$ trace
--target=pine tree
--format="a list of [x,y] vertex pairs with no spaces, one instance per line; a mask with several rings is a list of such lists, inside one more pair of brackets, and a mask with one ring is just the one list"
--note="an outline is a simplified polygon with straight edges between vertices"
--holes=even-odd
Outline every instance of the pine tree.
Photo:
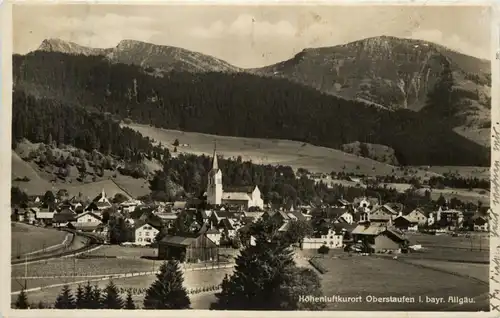
[[90,308],[93,309],[100,309],[101,307],[102,302],[101,295],[101,290],[96,284],[93,289],[92,288]]
[[24,287],[19,294],[16,301],[15,306],[18,309],[28,309],[29,307],[27,295],[24,289]]
[[156,275],[157,279],[146,292],[146,295],[144,299],[144,309],[190,309],[191,302],[183,285],[184,280],[182,271],[180,269],[177,261],[171,260],[160,265],[160,272]]
[[104,294],[102,298],[101,304],[103,309],[122,309],[124,305],[123,301],[120,295],[117,286],[112,282],[114,281],[109,281],[109,282],[105,289],[103,290]]
[[83,287],[79,284],[76,291],[75,304],[77,309],[85,308],[84,303],[85,305],[85,301],[84,296],[85,296]]
[[216,294],[217,301],[211,305],[211,309],[226,310],[292,310],[305,309],[298,300],[301,293],[310,293],[316,296],[321,296],[321,285],[316,273],[307,273],[306,278],[301,280],[296,276],[301,276],[301,269],[297,267],[293,259],[293,253],[289,248],[289,241],[280,235],[276,225],[271,221],[259,221],[250,229],[251,233],[256,239],[256,245],[246,247],[237,258],[234,274],[230,277],[226,277],[222,283],[222,291]]
[[136,309],[135,305],[132,298],[132,293],[130,289],[127,292],[127,296],[124,309],[128,309],[131,310]]
[[86,309],[90,309],[92,308],[93,292],[92,286],[89,281],[84,288],[83,298],[82,299],[80,303],[81,307],[80,308]]
[[70,289],[69,285],[64,285],[62,289],[61,293],[57,298],[54,306],[55,306],[56,309],[72,309],[76,308],[75,301]]

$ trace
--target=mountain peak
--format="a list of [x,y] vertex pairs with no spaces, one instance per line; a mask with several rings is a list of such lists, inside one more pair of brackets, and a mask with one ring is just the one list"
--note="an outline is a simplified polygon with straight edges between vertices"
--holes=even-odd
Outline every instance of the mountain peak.
[[56,52],[77,55],[104,55],[104,49],[92,48],[80,45],[76,43],[56,38],[50,38],[42,41],[42,42],[38,49],[39,51]]

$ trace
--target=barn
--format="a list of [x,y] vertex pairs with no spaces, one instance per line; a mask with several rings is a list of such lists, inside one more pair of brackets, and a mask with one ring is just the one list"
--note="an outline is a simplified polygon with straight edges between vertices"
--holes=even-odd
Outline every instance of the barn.
[[182,262],[195,263],[199,262],[216,261],[218,256],[218,246],[204,234],[197,235],[169,236],[164,237],[158,244],[158,258],[164,260],[176,259]]

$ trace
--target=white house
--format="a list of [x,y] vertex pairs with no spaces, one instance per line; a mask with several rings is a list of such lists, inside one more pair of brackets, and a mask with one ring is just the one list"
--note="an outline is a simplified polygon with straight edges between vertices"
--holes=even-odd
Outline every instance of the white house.
[[133,212],[137,206],[139,206],[143,204],[142,201],[138,200],[131,199],[121,203],[120,206],[124,212]]
[[145,223],[140,222],[142,223],[137,223],[135,227],[135,242],[133,242],[137,245],[148,245],[154,242],[155,237],[159,233],[159,229],[147,222]]
[[346,223],[351,224],[354,222],[354,219],[352,214],[348,211],[344,212],[339,218],[339,219],[343,219]]
[[302,245],[302,249],[317,249],[324,245],[331,249],[336,248],[343,248],[343,236],[341,233],[337,234],[333,229],[329,229],[327,234],[322,236],[318,238],[312,238],[310,237],[304,238]]
[[232,191],[224,192],[222,184],[222,172],[218,165],[217,154],[214,148],[212,164],[212,168],[209,173],[206,195],[207,195],[207,203],[213,205],[218,205],[225,204],[242,206],[243,208],[247,209],[251,207],[257,207],[263,210],[264,204],[260,190],[257,186],[251,187],[245,187],[244,191]]
[[95,230],[102,222],[102,218],[98,215],[92,212],[88,211],[76,216],[76,221],[72,222],[73,226],[77,229],[88,230]]
[[420,208],[417,208],[413,210],[413,211],[406,215],[406,218],[412,222],[417,223],[419,224],[417,225],[424,225],[428,223],[428,219]]

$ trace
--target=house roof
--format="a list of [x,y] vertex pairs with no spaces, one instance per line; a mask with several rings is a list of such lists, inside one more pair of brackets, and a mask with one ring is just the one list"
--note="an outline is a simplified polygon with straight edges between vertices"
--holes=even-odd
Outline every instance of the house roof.
[[173,236],[167,235],[158,243],[173,246],[186,247],[192,244],[199,236],[200,235],[192,236]]
[[222,219],[220,223],[218,224],[228,230],[233,230],[235,229],[232,222],[231,223],[229,219]]
[[386,226],[385,224],[381,224],[373,223],[368,225],[368,224],[364,225],[360,224],[355,227],[352,231],[351,233],[357,235],[378,235],[384,231],[385,231],[387,227]]
[[255,187],[256,186],[241,186],[237,187],[226,187],[225,192],[241,193],[250,194],[254,191]]
[[54,214],[53,218],[54,222],[60,222],[58,223],[67,222],[72,222],[76,220],[76,215],[72,213],[62,212]]
[[147,224],[158,230],[160,229],[157,224],[152,224],[155,222],[151,222],[148,220],[136,220],[138,221],[134,222],[134,229],[136,230]]
[[182,209],[186,208],[187,204],[187,202],[185,201],[175,201],[173,205],[173,209]]
[[222,196],[222,200],[231,201],[250,201],[251,199],[247,193],[241,192],[224,192]]
[[406,239],[404,233],[393,227],[388,227],[385,232],[387,232],[391,234],[397,238],[398,239],[402,241]]
[[79,215],[76,215],[76,219],[80,218],[84,216],[89,215],[101,221],[102,221],[102,217],[90,211],[87,211]]
[[55,211],[37,211],[36,214],[36,218],[39,219],[53,219],[54,215],[55,215]]

